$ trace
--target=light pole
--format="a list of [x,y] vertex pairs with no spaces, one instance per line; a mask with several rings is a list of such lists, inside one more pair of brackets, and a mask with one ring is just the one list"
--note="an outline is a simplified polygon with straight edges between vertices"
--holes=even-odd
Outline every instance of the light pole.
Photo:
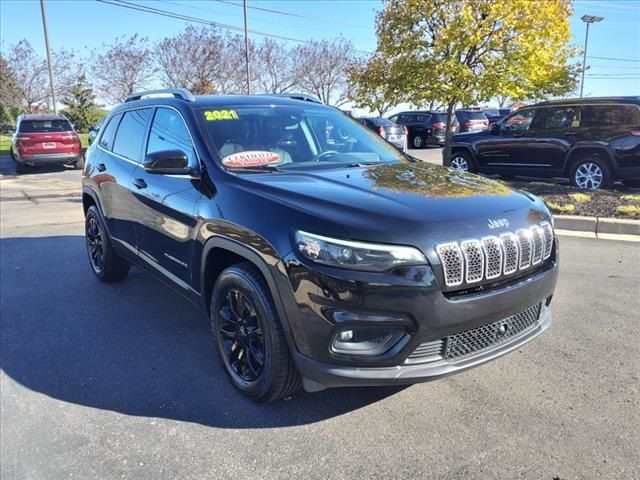
[[54,83],[53,78],[51,59],[50,48],[48,34],[47,22],[45,2],[44,0],[40,0],[44,33],[46,50],[50,83],[51,90],[51,94],[53,105],[52,104],[54,113],[58,113],[57,112]]
[[583,58],[582,71],[582,75],[580,91],[580,97],[583,98],[584,83],[586,64],[587,50],[589,31],[589,24],[594,23],[601,22],[604,18],[604,17],[588,15],[583,15],[581,18],[582,21],[586,23],[586,31],[584,51]]
[[250,95],[250,65],[249,42],[248,33],[247,16],[247,12],[248,8],[247,4],[247,0],[243,0],[244,14],[244,26],[245,48],[246,74],[246,80],[247,84],[246,93]]

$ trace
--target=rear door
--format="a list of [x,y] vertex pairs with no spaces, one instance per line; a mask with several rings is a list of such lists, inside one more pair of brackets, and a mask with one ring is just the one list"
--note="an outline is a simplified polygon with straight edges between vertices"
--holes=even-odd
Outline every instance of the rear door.
[[[194,215],[201,193],[195,186],[193,177],[189,175],[169,175],[146,172],[143,166],[139,165],[132,177],[133,207],[138,251],[140,256],[152,268],[167,277],[187,292],[192,284],[191,273],[195,271],[190,264],[195,249],[196,221]],[[172,150],[180,150],[188,156],[190,166],[199,167],[198,159],[190,133],[181,115],[177,110],[167,107],[159,107],[155,110],[144,152],[145,156],[150,153]]]
[[102,212],[108,227],[110,235],[117,249],[132,254],[136,254],[136,246],[133,209],[135,201],[131,188],[132,177],[141,160],[147,127],[152,111],[151,107],[127,111],[112,117],[102,134],[95,152],[96,157],[91,159],[91,165],[96,167],[89,172],[100,192]]

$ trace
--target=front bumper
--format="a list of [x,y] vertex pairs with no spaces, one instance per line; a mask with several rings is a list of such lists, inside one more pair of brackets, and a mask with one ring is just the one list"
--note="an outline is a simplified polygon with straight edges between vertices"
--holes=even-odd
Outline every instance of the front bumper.
[[37,166],[61,164],[68,164],[77,162],[81,158],[82,154],[80,153],[50,153],[46,154],[36,154],[26,157],[20,157],[19,155],[15,155],[16,162],[26,165],[33,166]]
[[440,378],[481,365],[508,353],[518,348],[532,340],[546,330],[551,324],[552,318],[550,310],[546,308],[540,318],[534,326],[503,342],[494,345],[475,354],[471,354],[456,360],[442,360],[414,365],[410,364],[405,364],[389,367],[354,367],[340,366],[319,362],[300,354],[295,355],[296,364],[303,378],[305,390],[312,392],[321,390],[325,388],[361,386],[369,386],[402,385],[426,382]]
[[[540,304],[547,306],[555,290],[558,269],[557,244],[552,257],[532,272],[495,287],[456,294],[443,291],[440,281],[430,268],[409,268],[402,274],[366,274],[303,264],[300,260],[289,259],[287,270],[293,292],[288,316],[292,335],[294,360],[303,377],[305,389],[314,391],[329,387],[407,384],[427,381],[473,367],[507,353],[534,338],[548,328],[552,318],[547,308],[542,308],[539,318],[520,333],[491,344],[476,352],[459,357],[419,363],[411,360],[421,346],[507,319]],[[337,354],[331,348],[333,340],[339,332],[352,326],[356,329],[381,326],[406,328],[406,335],[384,354],[371,357]],[[335,311],[352,313],[362,318],[348,321],[336,317]],[[373,323],[361,319],[368,315],[376,318]]]

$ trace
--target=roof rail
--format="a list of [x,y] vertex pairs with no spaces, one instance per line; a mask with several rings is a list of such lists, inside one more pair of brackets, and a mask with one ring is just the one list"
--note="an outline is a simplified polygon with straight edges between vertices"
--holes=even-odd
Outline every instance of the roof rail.
[[283,93],[260,94],[260,95],[278,97],[283,98],[287,98],[321,104],[322,103],[320,99],[313,95],[304,93],[292,93],[287,92]]
[[189,90],[182,88],[176,88],[172,89],[165,89],[151,90],[139,92],[129,95],[125,100],[125,102],[128,102],[142,99],[144,97],[156,95],[172,95],[176,98],[191,102],[195,102],[195,97]]

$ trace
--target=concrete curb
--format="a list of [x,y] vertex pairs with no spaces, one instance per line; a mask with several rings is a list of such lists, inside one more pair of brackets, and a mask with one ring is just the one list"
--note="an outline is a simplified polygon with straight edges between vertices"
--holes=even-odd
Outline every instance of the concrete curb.
[[558,215],[554,217],[556,230],[560,230],[592,234],[597,237],[601,234],[614,235],[625,235],[640,236],[640,220],[608,218]]

